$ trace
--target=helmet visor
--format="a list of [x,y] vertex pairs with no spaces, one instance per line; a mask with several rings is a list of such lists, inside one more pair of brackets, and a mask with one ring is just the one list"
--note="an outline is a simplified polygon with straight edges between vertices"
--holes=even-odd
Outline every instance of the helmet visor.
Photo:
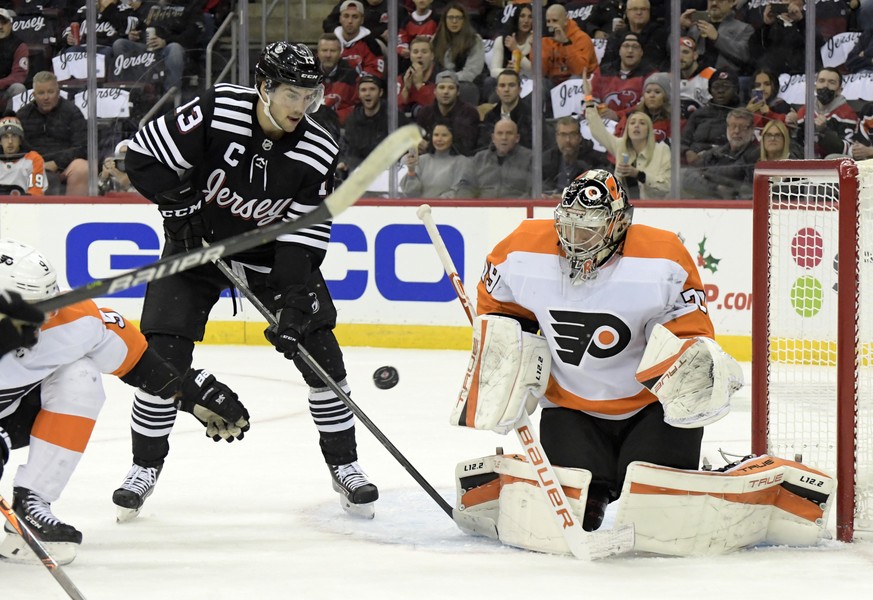
[[319,85],[313,88],[307,88],[286,84],[281,84],[271,89],[267,90],[270,100],[271,105],[290,111],[302,107],[303,111],[307,113],[312,113],[318,110],[321,105],[324,94],[324,89],[323,85]]

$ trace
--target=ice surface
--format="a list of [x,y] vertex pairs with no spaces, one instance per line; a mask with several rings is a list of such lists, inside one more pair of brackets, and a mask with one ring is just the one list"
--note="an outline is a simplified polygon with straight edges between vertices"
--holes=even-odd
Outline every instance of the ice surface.
[[[828,542],[817,549],[761,548],[715,558],[620,557],[593,563],[511,549],[490,540],[465,535],[362,424],[358,424],[360,463],[381,490],[374,521],[356,520],[342,512],[317,446],[317,435],[308,413],[305,385],[292,365],[268,347],[199,346],[195,353],[195,365],[208,368],[238,392],[252,414],[252,430],[241,443],[213,443],[190,415],[181,414],[171,439],[172,450],[155,492],[136,521],[117,525],[111,495],[130,467],[129,412],[133,390],[112,377],[106,377],[108,399],[83,460],[62,498],[52,506],[58,516],[82,530],[85,538],[77,559],[64,569],[88,599],[258,599],[436,599],[649,598],[711,600],[722,598],[869,598],[873,592],[873,544]],[[454,505],[454,465],[461,460],[494,453],[496,445],[517,452],[516,437],[449,427],[449,409],[460,386],[469,353],[451,351],[345,348],[353,400],[450,504]],[[707,428],[703,452],[715,466],[722,466],[717,447],[740,454],[749,452],[749,387],[737,393],[730,416]],[[62,599],[68,597],[43,567],[0,562],[0,600]],[[392,390],[378,390],[371,381],[373,370],[385,364],[397,367],[401,382]],[[10,500],[15,465],[26,459],[26,450],[16,450],[0,484],[0,493]],[[615,504],[607,515],[607,524],[614,520]]]

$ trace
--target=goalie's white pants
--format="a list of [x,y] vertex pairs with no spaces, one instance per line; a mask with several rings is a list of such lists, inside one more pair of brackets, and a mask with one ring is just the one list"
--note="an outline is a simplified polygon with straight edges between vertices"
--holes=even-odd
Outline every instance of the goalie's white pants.
[[84,358],[58,369],[41,383],[41,409],[34,422],[31,432],[27,462],[19,467],[14,479],[14,486],[27,488],[35,492],[48,502],[57,500],[75,470],[89,440],[97,417],[105,401],[101,372],[90,359]]

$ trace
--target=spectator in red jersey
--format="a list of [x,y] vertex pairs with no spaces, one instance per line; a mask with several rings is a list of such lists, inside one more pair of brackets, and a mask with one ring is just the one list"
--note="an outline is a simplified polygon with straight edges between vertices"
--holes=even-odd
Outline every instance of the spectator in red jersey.
[[5,99],[3,106],[11,105],[11,97],[24,93],[26,89],[24,83],[27,77],[29,68],[29,52],[27,44],[13,34],[13,20],[16,14],[12,11],[4,8],[0,10],[0,59],[0,91]]
[[340,125],[344,125],[348,116],[354,109],[358,101],[357,92],[357,72],[341,56],[342,46],[340,41],[334,33],[324,33],[319,38],[317,48],[317,55],[324,78],[324,99],[323,104],[335,112]]
[[410,65],[402,76],[398,76],[399,81],[398,106],[403,113],[414,119],[421,107],[433,104],[436,85],[435,78],[436,71],[431,40],[423,35],[412,40],[410,44]]
[[636,33],[628,31],[623,34],[619,52],[619,61],[603,64],[598,72],[594,73],[591,83],[594,97],[601,105],[603,117],[618,120],[630,109],[640,103],[643,98],[643,88],[646,78],[653,72],[653,68],[644,59],[644,50],[639,37]]
[[[842,76],[836,68],[825,67],[818,72],[815,83],[816,95],[814,118],[816,138],[814,148],[815,158],[825,158],[831,155],[850,155],[859,121],[858,117],[842,94]],[[805,130],[806,106],[801,106],[794,117],[787,115],[785,121],[787,125],[796,125],[795,134],[797,143],[803,148],[805,139]]]
[[460,87],[460,96],[463,101],[475,106],[479,104],[480,98],[479,86],[484,78],[485,54],[483,41],[471,24],[465,7],[460,2],[451,2],[446,9],[433,40],[434,56],[439,69],[451,71],[456,74]]
[[[778,78],[773,72],[759,69],[752,75],[752,90],[750,99],[746,106],[746,110],[754,114],[756,130],[760,131],[769,122],[773,120],[784,122],[787,115],[794,112],[793,108],[784,100],[778,96],[779,85]],[[797,116],[795,112],[794,119]]]
[[641,112],[649,116],[652,122],[653,130],[656,141],[669,143],[671,131],[670,90],[670,78],[668,73],[653,73],[645,81],[643,92],[643,100],[627,112],[617,124],[614,132],[616,136],[621,136],[626,124],[628,115],[634,112]]
[[548,33],[542,41],[543,74],[549,87],[562,83],[572,77],[580,77],[584,72],[595,73],[599,67],[593,44],[590,37],[578,27],[574,21],[569,20],[566,9],[561,4],[553,4],[546,10],[546,25]]
[[340,5],[339,26],[333,31],[342,44],[342,58],[360,74],[366,73],[383,78],[384,62],[382,49],[374,34],[367,28],[362,25],[364,14],[364,8],[359,0],[346,0]]
[[398,28],[398,34],[397,53],[403,61],[399,66],[399,70],[403,70],[411,59],[410,55],[411,51],[410,44],[415,38],[420,36],[430,39],[435,35],[439,24],[439,18],[431,7],[433,0],[414,0],[415,10],[409,13]]

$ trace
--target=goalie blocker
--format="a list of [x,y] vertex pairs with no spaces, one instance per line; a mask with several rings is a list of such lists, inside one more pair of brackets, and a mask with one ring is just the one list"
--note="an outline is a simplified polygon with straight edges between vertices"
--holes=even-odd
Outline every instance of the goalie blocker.
[[503,434],[512,430],[524,412],[531,415],[548,384],[551,362],[548,346],[544,337],[522,331],[520,323],[512,318],[494,315],[481,315],[473,320],[473,348],[461,392],[450,417],[450,424],[478,429],[488,429]]
[[[676,556],[723,554],[746,547],[764,544],[799,546],[815,545],[827,535],[826,525],[836,486],[835,480],[826,474],[792,461],[765,455],[745,460],[721,472],[674,469],[641,462],[631,462],[619,502],[616,529],[632,524],[635,529],[634,550]],[[486,536],[511,546],[545,553],[570,554],[565,537],[551,517],[547,498],[539,491],[536,471],[521,455],[493,455],[460,462],[456,468],[456,523],[467,533]],[[591,473],[583,469],[553,467],[571,508],[580,522],[585,509]]]

